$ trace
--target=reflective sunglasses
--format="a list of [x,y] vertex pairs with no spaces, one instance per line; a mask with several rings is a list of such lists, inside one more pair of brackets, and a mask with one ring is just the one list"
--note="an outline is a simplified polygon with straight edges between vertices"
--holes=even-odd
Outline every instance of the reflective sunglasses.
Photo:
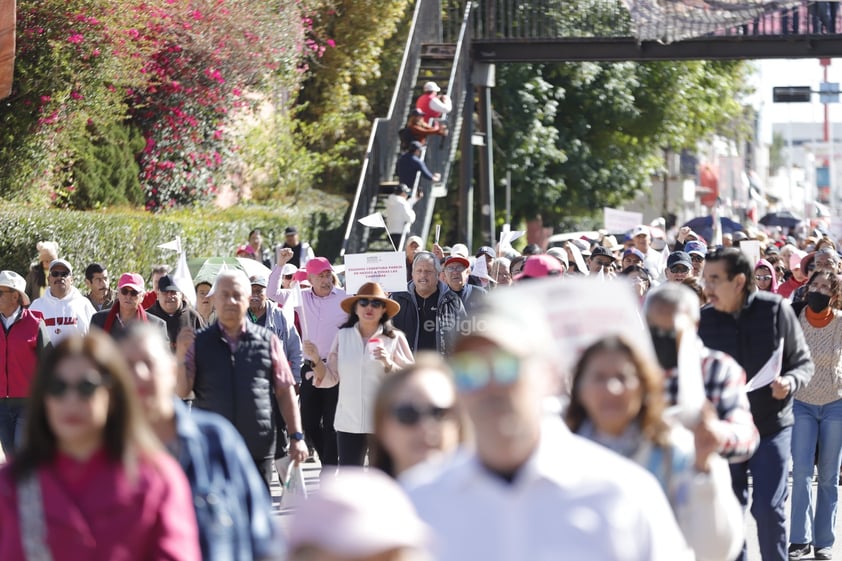
[[755,280],[760,281],[770,281],[772,280],[772,276],[770,275],[755,275]]
[[451,415],[453,407],[440,407],[436,406],[418,407],[413,404],[406,403],[404,404],[399,404],[393,407],[391,413],[395,420],[402,425],[407,426],[415,426],[424,419],[429,418],[439,422],[443,421]]
[[76,383],[72,384],[59,378],[54,378],[47,383],[46,392],[50,397],[60,398],[64,396],[71,390],[75,391],[79,397],[86,400],[91,398],[98,388],[105,386],[105,382],[101,378],[97,379],[89,378],[83,379]]
[[379,300],[370,299],[366,298],[361,298],[357,300],[358,304],[363,307],[367,307],[371,306],[372,308],[377,309],[385,307],[385,303]]
[[121,287],[120,293],[125,296],[125,295],[129,295],[133,297],[134,297],[138,296],[139,292],[127,287],[123,287],[122,289]]
[[50,276],[54,278],[60,278],[58,277],[65,278],[71,275],[69,271],[50,271]]
[[485,353],[465,352],[454,355],[451,364],[454,374],[454,381],[457,388],[460,392],[471,392],[479,390],[490,384],[492,380],[498,384],[504,386],[511,385],[519,379],[521,362],[520,358],[502,350],[498,350],[489,354]]

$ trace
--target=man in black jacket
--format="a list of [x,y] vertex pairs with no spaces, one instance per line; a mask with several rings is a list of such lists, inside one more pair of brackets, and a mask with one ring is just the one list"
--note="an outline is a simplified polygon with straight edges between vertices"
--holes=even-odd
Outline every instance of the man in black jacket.
[[156,287],[158,299],[146,312],[166,322],[168,336],[171,343],[171,349],[175,352],[175,343],[182,328],[190,328],[197,331],[206,327],[205,322],[195,309],[191,308],[184,298],[182,293],[170,275],[161,276]]
[[[708,255],[703,274],[705,291],[709,304],[702,309],[699,334],[706,346],[730,354],[744,368],[749,387],[749,398],[752,414],[761,438],[757,451],[748,461],[731,465],[732,482],[735,493],[743,505],[747,505],[748,493],[747,471],[752,471],[753,489],[751,512],[757,523],[759,545],[763,561],[787,560],[785,503],[787,495],[787,472],[793,423],[792,398],[795,391],[808,383],[814,371],[811,355],[798,321],[789,303],[778,295],[755,290],[753,266],[740,250],[729,248]],[[744,547],[740,560],[747,559]]]

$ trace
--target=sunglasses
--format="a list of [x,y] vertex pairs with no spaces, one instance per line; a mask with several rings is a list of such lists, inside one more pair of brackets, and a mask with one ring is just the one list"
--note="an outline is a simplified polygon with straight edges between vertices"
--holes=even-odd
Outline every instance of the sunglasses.
[[369,299],[365,298],[361,298],[357,300],[358,304],[363,307],[367,307],[371,306],[372,308],[377,309],[385,307],[385,303],[379,300]]
[[292,280],[294,275],[283,275],[283,279],[286,280]]
[[50,276],[54,278],[60,278],[58,277],[65,278],[71,275],[69,271],[50,271]]
[[670,267],[670,272],[674,273],[675,274],[684,273],[688,273],[689,269],[685,266],[672,266],[674,267]]
[[71,390],[75,391],[78,396],[86,400],[91,398],[98,388],[105,386],[105,382],[101,378],[97,379],[85,379],[73,384],[59,378],[54,378],[47,383],[46,392],[50,397],[60,398],[64,396]]
[[124,287],[120,289],[120,293],[125,296],[128,295],[134,297],[138,296],[139,292],[127,287]]
[[517,357],[501,350],[497,350],[489,355],[471,352],[458,353],[453,356],[452,363],[455,385],[460,392],[473,392],[481,389],[490,384],[492,380],[501,386],[507,386],[516,382],[520,376],[521,360]]
[[418,407],[413,404],[399,404],[394,407],[391,412],[396,421],[402,425],[407,426],[414,426],[421,422],[423,419],[430,418],[438,422],[445,420],[453,413],[453,407],[440,407],[436,406]]
[[772,280],[772,276],[770,275],[755,275],[755,280],[760,281],[770,281]]
[[691,255],[691,259],[693,263],[704,262],[705,260],[705,258],[701,256],[697,255]]

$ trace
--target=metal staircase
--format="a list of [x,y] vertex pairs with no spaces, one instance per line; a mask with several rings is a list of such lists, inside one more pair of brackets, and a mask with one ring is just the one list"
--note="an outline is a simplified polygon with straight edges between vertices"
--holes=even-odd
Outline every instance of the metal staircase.
[[449,135],[445,137],[431,136],[422,156],[430,169],[441,174],[441,182],[435,186],[417,176],[412,193],[420,189],[424,196],[415,206],[416,220],[409,233],[427,239],[437,198],[445,196],[462,129],[462,112],[465,102],[468,66],[471,3],[465,6],[461,18],[450,18],[448,12],[442,12],[440,0],[417,0],[413,20],[388,115],[374,121],[354,200],[349,215],[340,255],[378,251],[390,251],[392,247],[385,230],[368,228],[358,223],[359,219],[375,212],[385,213],[385,200],[397,184],[395,164],[400,153],[398,132],[405,124],[416,99],[423,93],[423,83],[434,80],[451,98],[454,110],[448,116]]

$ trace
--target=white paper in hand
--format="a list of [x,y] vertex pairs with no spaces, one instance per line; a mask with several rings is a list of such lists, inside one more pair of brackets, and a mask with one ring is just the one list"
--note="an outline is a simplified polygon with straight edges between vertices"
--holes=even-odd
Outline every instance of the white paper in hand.
[[304,479],[303,470],[300,464],[296,465],[292,462],[289,462],[283,484],[283,493],[280,503],[281,508],[293,507],[300,502],[307,499],[308,496]]
[[679,419],[683,425],[689,428],[694,427],[700,420],[703,406],[706,399],[702,372],[699,340],[695,335],[695,329],[684,329],[678,351],[678,364],[677,369],[678,383],[677,402]]
[[769,385],[781,374],[783,355],[784,341],[782,337],[778,347],[767,362],[746,384],[746,391],[750,392]]

